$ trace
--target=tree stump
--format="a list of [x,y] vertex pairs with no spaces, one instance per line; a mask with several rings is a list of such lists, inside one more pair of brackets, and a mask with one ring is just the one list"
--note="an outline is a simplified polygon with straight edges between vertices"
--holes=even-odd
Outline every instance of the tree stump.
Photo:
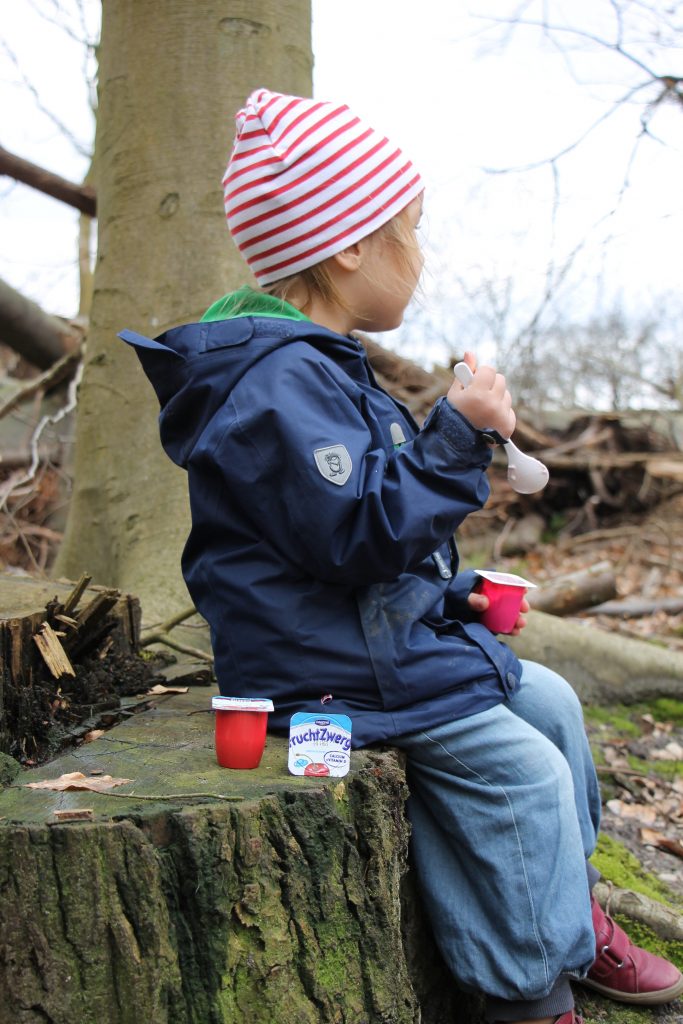
[[[0,575],[0,708],[0,750],[28,761],[44,757],[52,745],[60,745],[59,734],[68,743],[71,719],[75,728],[80,728],[83,708],[91,704],[92,729],[97,723],[97,687],[90,676],[101,675],[111,666],[109,675],[135,674],[135,667],[129,663],[138,648],[141,615],[139,601],[110,588],[89,587],[90,579],[86,575],[77,584]],[[140,675],[149,674],[140,661]]]
[[[293,1021],[305,1024],[431,1024],[473,1020],[472,1003],[456,992],[433,946],[407,866],[408,826],[404,815],[405,779],[394,751],[353,753],[351,773],[343,780],[296,778],[287,774],[287,740],[269,737],[260,769],[242,772],[219,769],[215,760],[209,690],[192,688],[187,695],[159,698],[156,706],[49,764],[23,771],[0,795],[0,1024],[258,1024]],[[105,774],[133,781],[104,792],[34,790],[25,784],[76,771],[95,781]],[[54,812],[85,811],[87,820],[60,821]]]

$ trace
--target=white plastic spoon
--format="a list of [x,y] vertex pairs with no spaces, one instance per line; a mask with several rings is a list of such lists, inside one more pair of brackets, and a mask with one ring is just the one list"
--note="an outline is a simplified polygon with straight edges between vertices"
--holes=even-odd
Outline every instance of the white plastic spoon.
[[[546,466],[537,459],[527,455],[520,451],[510,439],[503,443],[508,462],[508,480],[515,491],[524,494],[530,494],[542,490],[549,481],[549,472]],[[473,372],[465,362],[460,362],[454,366],[454,375],[464,387],[468,386],[473,378]]]

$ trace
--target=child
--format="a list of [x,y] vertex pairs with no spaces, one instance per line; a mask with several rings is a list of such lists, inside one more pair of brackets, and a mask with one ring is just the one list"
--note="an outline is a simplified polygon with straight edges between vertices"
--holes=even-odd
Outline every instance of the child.
[[285,732],[293,712],[319,710],[323,699],[352,719],[354,746],[388,742],[406,751],[415,862],[439,948],[461,987],[486,993],[488,1021],[578,1022],[568,978],[578,978],[616,999],[648,1005],[667,1002],[683,991],[683,979],[674,966],[635,947],[589,896],[598,872],[588,864],[599,825],[600,797],[577,698],[564,680],[540,665],[520,661],[477,620],[487,601],[473,590],[475,575],[460,573],[453,534],[466,515],[486,502],[491,430],[509,438],[516,421],[503,376],[466,355],[475,379],[466,390],[456,380],[419,429],[407,410],[379,388],[353,330],[384,331],[398,326],[423,268],[416,232],[422,211],[423,180],[401,151],[342,106],[260,90],[237,115],[237,135],[223,185],[229,230],[259,283],[219,299],[198,323],[170,330],[155,342],[128,331],[121,336],[134,345],[161,401],[161,436],[169,456],[188,470],[193,526],[183,557],[183,572],[196,605],[210,625],[219,685],[224,694],[273,698],[272,727]]

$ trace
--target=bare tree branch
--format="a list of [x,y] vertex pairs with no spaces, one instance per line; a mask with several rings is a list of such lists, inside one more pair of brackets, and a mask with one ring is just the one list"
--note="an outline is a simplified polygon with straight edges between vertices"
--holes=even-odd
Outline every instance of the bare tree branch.
[[8,176],[72,206],[91,217],[97,217],[95,188],[88,185],[79,185],[70,181],[12,153],[0,146],[0,175]]

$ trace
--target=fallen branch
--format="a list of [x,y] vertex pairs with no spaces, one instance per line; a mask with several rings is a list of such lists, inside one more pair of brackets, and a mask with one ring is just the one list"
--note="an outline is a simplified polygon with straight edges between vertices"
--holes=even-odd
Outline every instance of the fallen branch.
[[57,318],[46,313],[35,303],[10,286],[7,282],[0,280],[0,333],[3,342],[33,365],[45,370],[62,357],[70,346],[68,339],[71,332],[67,324]]
[[599,881],[592,890],[598,902],[608,913],[622,915],[649,928],[662,939],[673,941],[683,941],[683,917],[665,905],[642,894],[628,890],[615,888],[610,882]]
[[140,640],[140,646],[146,646],[158,641],[158,638],[163,636],[180,624],[197,613],[195,606],[190,606],[173,616],[168,620],[156,626],[149,627],[155,631]]
[[661,612],[666,612],[670,614],[677,614],[683,611],[683,597],[654,599],[650,601],[638,600],[609,601],[585,609],[585,613],[589,615],[602,615],[626,618],[638,618]]
[[140,641],[140,647],[146,647],[156,643],[160,643],[173,649],[204,661],[208,664],[213,664],[213,656],[193,646],[170,639],[169,634],[173,629],[192,616],[197,614],[196,608],[192,606],[178,613],[165,622],[156,627],[152,627],[153,631],[148,633]]
[[593,605],[600,605],[617,594],[616,581],[613,567],[609,561],[603,561],[594,565],[563,576],[557,577],[527,595],[530,606],[536,610],[559,616],[566,615],[588,608]]
[[41,374],[31,380],[0,407],[0,419],[6,415],[27,399],[39,392],[45,391],[55,386],[72,374],[81,358],[82,353],[80,349],[66,354]]
[[167,636],[160,635],[150,642],[161,643],[181,653],[187,654],[206,662],[208,664],[213,664],[213,656],[195,647],[172,640]]

